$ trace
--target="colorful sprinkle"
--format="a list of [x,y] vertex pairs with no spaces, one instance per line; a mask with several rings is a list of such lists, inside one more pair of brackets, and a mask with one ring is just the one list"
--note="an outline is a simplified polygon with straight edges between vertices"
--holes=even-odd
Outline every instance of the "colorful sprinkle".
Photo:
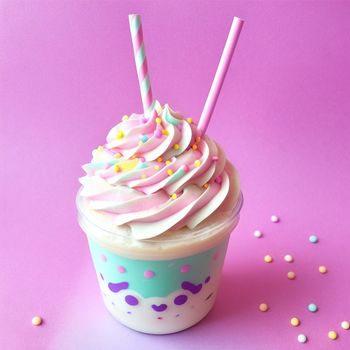
[[314,244],[317,243],[318,243],[318,237],[315,235],[310,235],[309,237],[309,241]]
[[300,320],[296,317],[292,317],[290,321],[291,325],[295,327],[299,326],[300,324]]
[[173,173],[173,170],[172,169],[168,169],[167,172],[167,173],[170,177]]
[[308,306],[308,310],[313,313],[318,311],[318,306],[316,304],[312,303],[311,302]]
[[306,343],[308,339],[307,340],[307,336],[303,334],[299,334],[297,337],[298,342],[301,343]]
[[338,336],[337,332],[336,332],[332,330],[328,332],[328,336],[331,340],[335,340],[339,337]]
[[127,304],[133,306],[138,305],[138,303],[139,303],[137,298],[131,295],[127,295],[126,297],[125,295],[125,300]]
[[196,167],[199,167],[201,164],[200,160],[196,160],[194,163],[195,168]]
[[122,139],[124,136],[124,132],[122,130],[118,130],[116,136],[117,139]]
[[125,273],[126,271],[125,267],[120,265],[120,266],[117,267],[117,271],[120,273]]
[[147,123],[148,121],[148,119],[144,116],[143,115],[142,119],[141,119],[143,124]]
[[154,168],[155,170],[159,170],[160,168],[160,166],[159,165],[155,165]]
[[140,141],[143,143],[144,143],[148,141],[148,136],[144,134],[141,134],[139,137]]
[[174,144],[173,148],[174,150],[178,150],[180,148],[179,144]]
[[99,145],[97,149],[99,152],[102,152],[104,148],[103,146]]
[[162,157],[158,157],[157,160],[157,162],[162,162],[163,160],[163,158]]
[[162,312],[166,310],[167,309],[167,305],[165,304],[161,304],[159,305],[153,304],[152,307],[154,311],[158,312]]
[[162,121],[161,118],[157,117],[155,120],[155,121],[157,124],[161,124]]
[[188,299],[189,298],[185,295],[180,295],[176,297],[175,296],[174,303],[174,304],[179,305],[183,305]]
[[167,129],[163,129],[162,132],[163,135],[168,136],[169,135],[169,131]]
[[342,321],[341,323],[341,327],[345,330],[349,330],[350,328],[350,323],[347,321]]
[[292,271],[291,271],[287,273],[287,278],[290,280],[294,280],[296,278],[296,274]]
[[326,266],[321,265],[320,267],[319,265],[319,269],[318,269],[321,274],[323,274],[327,273],[328,270],[327,270]]
[[263,234],[260,230],[255,230],[253,234],[254,234],[254,237],[259,238],[260,238],[264,235]]
[[174,192],[171,196],[171,197],[173,200],[177,199],[177,194],[175,193]]
[[284,256],[284,260],[289,263],[292,263],[294,260],[293,256],[289,254],[288,254]]
[[164,163],[167,165],[168,165],[172,162],[169,160],[168,160]]
[[121,158],[122,155],[119,153],[117,153],[113,156],[118,159]]
[[198,148],[197,144],[193,144],[192,147],[193,150],[197,150]]
[[210,280],[210,276],[209,276],[205,279],[204,283],[205,282],[206,285]]
[[182,267],[181,265],[180,272],[182,273],[186,273],[190,271],[191,270],[191,266],[189,265],[183,265]]
[[128,121],[129,117],[128,115],[124,115],[122,118],[122,121]]
[[264,256],[264,262],[269,263],[270,263],[274,260],[273,259],[271,255],[268,255]]
[[32,319],[32,325],[37,326],[41,325],[42,323],[42,318],[39,316],[34,316]]
[[187,118],[187,122],[190,124],[192,124],[193,120],[192,118]]
[[154,271],[150,270],[146,270],[145,272],[144,270],[144,277],[149,279],[154,277],[155,275]]
[[181,166],[181,169],[185,172],[187,172],[191,169],[185,164]]
[[212,159],[214,162],[218,161],[219,159],[219,157],[217,156],[213,156]]
[[203,186],[203,188],[207,189],[209,186],[208,182],[207,184],[206,182]]
[[163,133],[162,135],[162,129],[158,128],[156,128],[156,130],[154,132],[154,136],[158,138],[162,137]]
[[198,143],[201,141],[201,137],[199,136],[198,135],[195,139],[195,142]]
[[259,305],[259,309],[261,312],[265,312],[269,310],[269,308],[268,304],[264,303],[262,303]]
[[119,165],[115,165],[114,169],[116,173],[117,172],[120,172],[121,170],[120,166]]
[[271,221],[271,222],[275,223],[279,222],[279,217],[275,215],[272,215],[270,219]]

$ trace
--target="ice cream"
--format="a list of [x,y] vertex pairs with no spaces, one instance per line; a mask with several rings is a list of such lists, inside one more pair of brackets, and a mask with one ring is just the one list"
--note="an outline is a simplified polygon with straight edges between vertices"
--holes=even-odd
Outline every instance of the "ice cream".
[[[198,137],[197,127],[190,118],[185,118],[179,113],[173,111],[168,105],[162,106],[156,101],[156,107],[149,119],[141,114],[133,114],[123,117],[121,122],[112,128],[108,134],[106,143],[93,151],[91,162],[82,166],[87,175],[79,179],[83,187],[80,193],[90,209],[104,214],[104,218],[114,227],[129,228],[133,237],[138,240],[153,238],[169,230],[176,230],[186,227],[193,229],[218,211],[230,192],[237,194],[237,179],[230,177],[229,165],[223,152],[219,145],[207,136]],[[233,206],[237,196],[233,196],[230,204]]]

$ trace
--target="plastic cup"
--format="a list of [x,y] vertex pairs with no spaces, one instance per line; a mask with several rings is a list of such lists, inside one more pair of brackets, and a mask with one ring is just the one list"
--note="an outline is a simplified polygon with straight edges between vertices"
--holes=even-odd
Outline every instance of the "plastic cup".
[[123,324],[128,327],[141,332],[153,334],[165,334],[174,333],[188,328],[197,323],[206,316],[214,304],[218,290],[220,278],[230,234],[238,223],[240,210],[243,202],[242,194],[237,192],[234,207],[224,208],[208,222],[193,230],[186,228],[176,231],[169,231],[158,238],[141,241],[135,241],[127,231],[123,232],[101,224],[104,220],[100,220],[88,210],[83,198],[77,195],[78,220],[81,227],[87,236],[91,254],[105,306],[114,317]]

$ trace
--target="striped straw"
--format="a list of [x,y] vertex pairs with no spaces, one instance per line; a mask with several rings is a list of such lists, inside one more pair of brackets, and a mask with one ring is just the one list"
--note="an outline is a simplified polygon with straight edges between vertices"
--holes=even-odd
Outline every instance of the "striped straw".
[[149,116],[154,107],[154,104],[151,87],[145,50],[143,38],[143,34],[141,20],[141,16],[136,14],[129,14],[129,22],[132,41],[136,66],[140,89],[144,112],[145,116]]
[[220,60],[215,76],[204,107],[198,124],[198,135],[201,136],[205,133],[208,126],[215,107],[217,101],[228,69],[231,61],[232,56],[239,38],[239,37],[244,21],[238,17],[234,17],[228,37]]

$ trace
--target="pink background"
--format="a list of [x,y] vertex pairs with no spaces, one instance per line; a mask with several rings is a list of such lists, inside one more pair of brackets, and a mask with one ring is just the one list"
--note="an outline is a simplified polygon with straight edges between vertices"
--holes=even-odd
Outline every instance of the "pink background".
[[[349,2],[152,1],[28,1],[2,0],[0,4],[0,124],[1,179],[0,310],[0,349],[7,349],[194,349],[295,349],[304,346],[308,349],[350,349],[350,333],[340,329],[340,321],[350,318],[349,246],[350,242],[349,188],[350,152],[350,85]],[[201,324],[185,332],[169,336],[152,336],[136,333],[116,323],[103,307],[84,235],[77,225],[74,201],[82,164],[89,160],[92,148],[103,142],[107,131],[124,114],[142,110],[132,52],[127,16],[130,11],[142,14],[145,39],[154,96],[197,120],[205,100],[233,15],[241,16],[246,22],[208,133],[221,142],[229,157],[240,171],[245,199],[241,222],[230,243],[221,290],[215,308]],[[33,327],[30,320],[34,314],[41,314],[46,321],[42,327]],[[339,331],[340,338],[333,343],[326,337],[330,328]],[[308,344],[301,345],[296,342],[297,333],[306,333],[310,339]],[[319,313],[311,314],[305,308],[310,301],[319,304]],[[295,315],[302,319],[299,329],[289,326],[289,318]],[[271,310],[264,314],[256,310],[260,301],[269,303]],[[316,246],[307,242],[310,233],[316,233],[321,240]],[[285,253],[294,254],[295,262],[289,265],[282,260]],[[276,261],[269,265],[261,261],[266,253],[272,254]],[[317,268],[322,263],[330,269],[327,275],[318,274]],[[296,281],[290,281],[284,276],[290,269],[297,273]],[[281,222],[273,225],[269,220],[271,214],[281,215]],[[259,240],[251,235],[257,227],[266,234]]]

